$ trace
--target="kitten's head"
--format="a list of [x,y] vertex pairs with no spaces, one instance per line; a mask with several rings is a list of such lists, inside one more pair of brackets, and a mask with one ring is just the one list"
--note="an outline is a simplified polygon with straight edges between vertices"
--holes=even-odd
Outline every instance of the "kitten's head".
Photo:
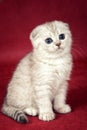
[[66,52],[70,52],[71,44],[72,43],[71,32],[70,32],[68,24],[64,23],[60,21],[51,21],[53,22],[48,22],[44,24],[38,26],[34,29],[33,30],[30,35],[30,38],[32,42],[34,48],[36,48],[38,50],[44,51],[43,50],[50,53],[50,52],[53,53],[59,53]]

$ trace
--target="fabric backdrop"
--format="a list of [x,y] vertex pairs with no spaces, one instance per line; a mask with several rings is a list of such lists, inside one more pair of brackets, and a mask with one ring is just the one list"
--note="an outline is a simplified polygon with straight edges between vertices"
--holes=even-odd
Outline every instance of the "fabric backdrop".
[[32,50],[32,46],[30,41],[29,39],[29,35],[32,29],[36,26],[47,21],[57,20],[61,20],[65,22],[69,23],[72,32],[73,40],[72,52],[74,65],[72,73],[71,80],[69,83],[69,89],[67,99],[67,103],[69,103],[70,104],[72,108],[72,112],[68,114],[60,114],[56,113],[56,119],[52,121],[48,122],[41,121],[36,117],[29,117],[30,123],[25,125],[22,125],[17,123],[13,120],[4,115],[0,112],[0,130],[58,130],[87,130],[87,35],[87,0],[0,0],[0,110],[6,93],[7,87],[7,85],[11,78],[14,70],[22,57]]

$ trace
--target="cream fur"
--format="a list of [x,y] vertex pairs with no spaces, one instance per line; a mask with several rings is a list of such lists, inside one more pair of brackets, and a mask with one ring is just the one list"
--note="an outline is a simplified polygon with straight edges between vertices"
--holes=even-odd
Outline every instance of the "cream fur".
[[[54,22],[49,22],[42,25],[38,26],[31,32],[30,37],[31,41],[33,45],[33,51],[23,58],[18,65],[10,82],[8,86],[7,95],[5,101],[3,105],[2,112],[9,116],[13,118],[12,114],[14,110],[19,110],[23,111],[23,112],[33,116],[38,115],[40,119],[46,121],[53,120],[55,117],[55,115],[52,108],[54,107],[55,110],[60,113],[66,113],[71,111],[71,110],[70,106],[65,103],[66,99],[67,90],[68,84],[67,80],[69,80],[72,67],[72,66],[71,46],[72,42],[71,33],[67,24],[60,21],[52,21]],[[49,45],[45,43],[45,39],[47,38],[50,37],[53,39],[53,43],[49,44]],[[58,35],[62,33],[66,34],[65,35],[65,39],[63,40],[59,40]],[[60,42],[61,42],[61,44],[60,49],[59,47],[55,45]]]

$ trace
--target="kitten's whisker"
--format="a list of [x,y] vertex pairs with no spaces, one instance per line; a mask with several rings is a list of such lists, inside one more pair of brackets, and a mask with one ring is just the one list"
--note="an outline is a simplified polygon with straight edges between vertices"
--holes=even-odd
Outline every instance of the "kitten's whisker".
[[78,57],[79,57],[83,58],[84,56],[85,55],[83,50],[81,49],[83,48],[81,48],[76,45],[75,44],[72,48],[72,52],[73,56]]

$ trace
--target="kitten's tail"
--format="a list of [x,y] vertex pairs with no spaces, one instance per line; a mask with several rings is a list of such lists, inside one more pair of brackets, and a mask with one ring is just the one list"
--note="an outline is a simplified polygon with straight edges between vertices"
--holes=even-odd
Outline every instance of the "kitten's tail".
[[28,119],[24,112],[20,110],[17,109],[17,108],[10,106],[9,106],[5,104],[4,104],[1,111],[3,111],[1,112],[8,116],[12,118],[18,122],[24,124],[24,123],[28,123]]

